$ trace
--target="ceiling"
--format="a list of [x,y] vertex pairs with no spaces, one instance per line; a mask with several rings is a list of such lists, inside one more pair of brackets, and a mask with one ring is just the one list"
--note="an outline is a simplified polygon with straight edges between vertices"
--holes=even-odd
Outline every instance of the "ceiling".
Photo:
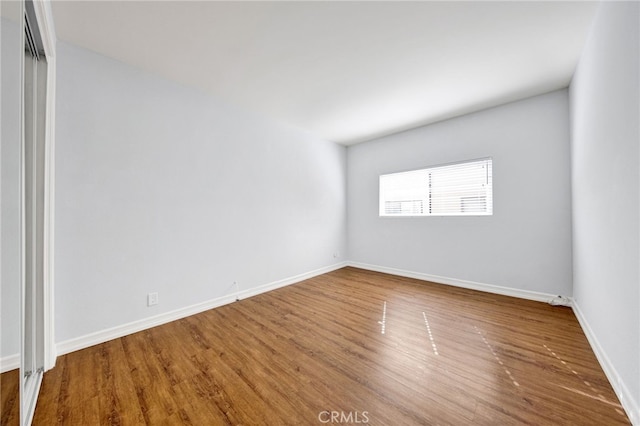
[[58,38],[183,84],[198,88],[224,101],[303,129],[325,139],[347,145],[569,86],[598,3],[574,1],[565,2],[477,1],[470,2],[330,1],[321,2],[115,1],[69,1],[54,0],[52,6]]

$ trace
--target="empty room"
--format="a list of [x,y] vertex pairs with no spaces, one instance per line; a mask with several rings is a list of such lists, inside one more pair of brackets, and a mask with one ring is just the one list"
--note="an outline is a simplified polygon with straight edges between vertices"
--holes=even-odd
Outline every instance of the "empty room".
[[311,425],[334,424],[417,425],[640,425],[640,3],[635,1],[127,1],[4,0],[0,2],[1,85],[0,210],[0,425]]

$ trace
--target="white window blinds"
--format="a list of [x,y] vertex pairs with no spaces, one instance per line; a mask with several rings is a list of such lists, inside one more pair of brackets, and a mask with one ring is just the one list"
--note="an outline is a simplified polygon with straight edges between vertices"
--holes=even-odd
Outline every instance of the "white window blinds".
[[380,201],[379,212],[380,216],[447,216],[470,215],[492,215],[492,158],[481,159],[411,171],[384,175],[380,175]]

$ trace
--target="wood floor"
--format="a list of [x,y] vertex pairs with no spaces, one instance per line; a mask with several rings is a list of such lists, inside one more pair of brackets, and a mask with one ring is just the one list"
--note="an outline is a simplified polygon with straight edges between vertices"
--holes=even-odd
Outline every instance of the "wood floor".
[[19,425],[19,370],[17,369],[0,374],[0,425],[4,426],[15,425]]
[[630,424],[570,309],[349,268],[345,268],[307,281],[60,357],[55,368],[45,374],[33,425],[224,425],[295,425],[363,423],[374,425],[498,425],[525,424],[548,425],[610,425]]

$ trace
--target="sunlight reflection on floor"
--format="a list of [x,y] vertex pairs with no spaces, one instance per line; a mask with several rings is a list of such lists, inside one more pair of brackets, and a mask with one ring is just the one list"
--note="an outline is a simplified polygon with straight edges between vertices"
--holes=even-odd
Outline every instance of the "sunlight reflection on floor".
[[383,306],[382,320],[377,322],[381,325],[381,334],[385,335],[386,321],[386,301],[384,301]]
[[502,367],[507,375],[515,386],[519,387],[520,385],[514,378],[511,372],[506,367],[503,362],[497,354],[492,346],[488,341],[482,332],[474,325],[474,328],[481,337],[484,343],[490,351],[496,360]]
[[435,343],[429,323],[426,315],[425,312],[422,312],[425,324],[428,332],[429,338],[431,342],[432,348],[435,355],[439,355],[437,347]]
[[621,410],[622,406],[620,404],[612,402],[607,399],[600,393],[595,390],[591,384],[581,376],[581,375],[553,350],[545,344],[541,345],[555,358],[570,371],[581,381],[588,387],[592,394],[580,391],[581,390],[566,387],[559,385],[555,385],[565,389],[569,391],[577,393],[586,397],[588,397],[616,407],[616,412],[624,416],[624,412]]

